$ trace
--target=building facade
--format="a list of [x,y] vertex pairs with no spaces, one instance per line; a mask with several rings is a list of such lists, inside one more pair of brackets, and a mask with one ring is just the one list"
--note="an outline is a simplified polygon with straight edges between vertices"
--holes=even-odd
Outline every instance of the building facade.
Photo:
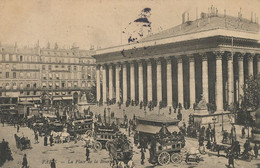
[[[230,105],[235,102],[239,102],[240,95],[243,95],[243,85],[248,76],[252,75],[256,75],[260,73],[260,45],[257,38],[259,31],[259,24],[255,22],[243,18],[241,13],[236,17],[218,14],[217,9],[211,10],[207,13],[201,13],[201,17],[197,20],[191,21],[183,14],[182,24],[147,37],[135,43],[98,50],[94,56],[97,64],[97,99],[105,103],[110,99],[115,99],[124,103],[128,100],[151,102],[149,101],[163,102],[169,106],[175,105],[179,103],[187,107],[193,107],[193,103],[197,103],[203,98],[209,103],[215,106],[217,111],[223,111]],[[100,74],[104,74],[102,78]]]
[[82,93],[88,90],[95,85],[96,72],[95,61],[91,56],[94,51],[82,50],[78,48],[64,49],[59,49],[56,44],[56,48],[40,48],[38,44],[35,48],[18,48],[17,45],[13,46],[2,46],[0,48],[0,93],[1,103],[8,102],[28,101],[39,102],[46,100],[52,102],[64,100],[70,102],[77,102]]

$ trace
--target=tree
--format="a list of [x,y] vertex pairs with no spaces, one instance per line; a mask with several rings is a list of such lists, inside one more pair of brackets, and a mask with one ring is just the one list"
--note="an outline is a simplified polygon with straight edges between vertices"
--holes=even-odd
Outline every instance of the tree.
[[243,95],[240,95],[241,101],[242,99],[240,107],[237,110],[237,120],[239,124],[253,124],[252,122],[252,118],[249,112],[247,111],[253,111],[259,108],[260,89],[260,77],[259,75],[254,78],[253,76],[249,76],[246,80],[243,89]]
[[257,76],[255,79],[253,76],[249,76],[247,80],[245,82],[244,89],[243,87],[244,94],[242,99],[244,102],[244,104],[242,105],[246,106],[244,107],[251,111],[257,109],[259,105],[260,87],[259,83],[260,79],[260,76]]

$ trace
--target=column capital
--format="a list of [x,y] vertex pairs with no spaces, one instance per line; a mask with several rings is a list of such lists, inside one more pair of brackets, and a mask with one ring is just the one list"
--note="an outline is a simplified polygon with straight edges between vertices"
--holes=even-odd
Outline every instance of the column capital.
[[96,67],[97,70],[99,70],[101,66],[101,64],[97,64]]
[[171,57],[164,57],[164,58],[166,61],[166,63],[171,63],[172,59]]
[[190,62],[194,62],[195,60],[194,56],[192,55],[188,57],[189,61]]
[[134,65],[136,62],[134,59],[133,61],[129,61],[130,66],[131,65]]
[[260,62],[260,54],[256,54],[257,61]]
[[119,62],[115,63],[116,68],[117,67],[120,67],[122,65],[121,62]]
[[108,65],[109,67],[113,67],[114,63],[109,63]]
[[233,54],[230,52],[228,52],[227,55],[227,60],[233,60]]
[[216,60],[221,60],[223,55],[225,52],[223,51],[213,51],[213,53],[216,57]]
[[247,55],[248,61],[253,61],[253,59],[256,54],[254,53],[250,53]]
[[177,62],[180,63],[184,62],[183,61],[181,56],[178,56],[177,58]]
[[139,64],[143,64],[144,60],[142,59],[138,60],[135,61]]
[[157,66],[159,64],[160,66],[162,59],[163,58],[157,58],[155,59]]
[[243,59],[246,53],[242,52],[237,52],[239,53],[236,53],[238,57],[239,62],[240,61],[243,61]]
[[144,60],[147,64],[151,64],[153,60],[151,59],[146,59]]
[[200,56],[201,54],[202,60],[203,61],[207,61],[208,59],[208,57],[206,53],[199,53]]

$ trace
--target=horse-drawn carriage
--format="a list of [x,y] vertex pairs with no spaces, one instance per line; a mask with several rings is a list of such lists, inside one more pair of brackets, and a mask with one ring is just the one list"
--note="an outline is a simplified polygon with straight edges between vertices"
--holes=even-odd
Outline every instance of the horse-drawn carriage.
[[14,135],[16,143],[16,147],[22,151],[22,150],[26,149],[30,149],[31,148],[31,144],[30,140],[26,137],[20,137],[16,134]]
[[138,140],[141,148],[148,148],[150,145],[149,153],[150,151],[150,157],[149,162],[153,164],[157,164],[164,165],[168,164],[171,161],[177,163],[181,161],[181,156],[180,154],[181,150],[185,145],[185,140],[183,135],[179,132],[179,128],[177,127],[179,120],[171,119],[165,116],[161,115],[150,115],[145,118],[137,117],[137,126],[136,130],[139,135]]
[[67,129],[69,134],[73,136],[75,136],[77,134],[92,134],[93,122],[93,120],[91,116],[87,116],[87,118],[85,119],[75,120],[68,123]]
[[132,147],[130,142],[127,138],[126,135],[118,132],[115,136],[115,139],[114,139],[107,144],[107,149],[109,152],[110,159],[110,163],[111,167],[116,167],[120,166],[125,167],[132,167],[133,163],[132,159],[133,155],[133,147]]
[[108,151],[108,144],[112,142],[116,137],[116,133],[120,132],[119,131],[119,130],[116,126],[104,125],[95,125],[94,138],[95,142],[94,143],[94,148],[97,150],[101,150],[102,148],[106,148]]

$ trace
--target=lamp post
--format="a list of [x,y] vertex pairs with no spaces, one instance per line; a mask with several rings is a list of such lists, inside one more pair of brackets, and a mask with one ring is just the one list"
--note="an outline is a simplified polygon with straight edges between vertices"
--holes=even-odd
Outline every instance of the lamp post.
[[214,142],[216,142],[216,135],[215,122],[216,120],[215,115],[212,119],[214,124]]
[[110,108],[106,108],[108,109],[108,123],[110,126],[110,121],[111,117]]

